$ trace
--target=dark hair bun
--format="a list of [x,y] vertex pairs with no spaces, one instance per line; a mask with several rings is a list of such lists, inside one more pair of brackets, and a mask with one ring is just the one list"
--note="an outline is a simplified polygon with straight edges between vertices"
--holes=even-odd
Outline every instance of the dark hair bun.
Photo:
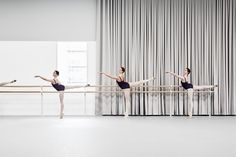
[[125,72],[125,68],[123,67],[121,67],[123,74]]
[[59,71],[57,70],[55,70],[55,72],[59,77]]
[[188,72],[189,75],[191,72],[192,71],[188,68],[186,68]]

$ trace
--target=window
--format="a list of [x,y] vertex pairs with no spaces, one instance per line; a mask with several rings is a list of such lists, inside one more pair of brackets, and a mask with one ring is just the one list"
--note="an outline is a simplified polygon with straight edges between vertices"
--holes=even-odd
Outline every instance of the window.
[[69,85],[78,84],[86,84],[88,81],[88,65],[87,61],[88,51],[88,43],[86,42],[58,42],[57,45],[57,62],[57,67],[60,72],[61,73],[60,78],[62,82]]

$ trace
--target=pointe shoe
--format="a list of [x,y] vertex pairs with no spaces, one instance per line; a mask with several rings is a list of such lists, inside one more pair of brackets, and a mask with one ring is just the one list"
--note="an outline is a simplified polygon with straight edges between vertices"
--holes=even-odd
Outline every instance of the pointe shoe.
[[10,82],[13,83],[17,82],[17,80],[13,80],[13,81]]
[[63,119],[64,115],[64,113],[61,113],[60,115],[60,119]]
[[192,118],[192,113],[189,113],[189,118]]
[[129,115],[130,114],[126,113],[124,114],[125,118],[129,117]]
[[87,87],[92,86],[90,84],[86,84],[85,87]]

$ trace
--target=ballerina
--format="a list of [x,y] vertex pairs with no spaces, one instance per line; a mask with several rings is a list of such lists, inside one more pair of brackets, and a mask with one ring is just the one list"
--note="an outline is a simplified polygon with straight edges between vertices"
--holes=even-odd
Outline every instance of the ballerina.
[[131,87],[139,86],[140,85],[146,83],[155,79],[153,76],[152,78],[145,80],[143,80],[135,82],[127,82],[124,80],[125,76],[125,69],[124,67],[120,67],[119,72],[120,73],[116,76],[113,76],[109,74],[102,72],[99,73],[102,75],[104,75],[114,80],[116,80],[116,81],[118,85],[122,90],[124,94],[125,102],[126,105],[125,110],[125,117],[128,117],[129,113],[130,113],[131,103],[130,97]]
[[58,78],[59,74],[59,71],[55,70],[53,73],[53,79],[49,79],[38,75],[35,76],[35,78],[41,78],[43,80],[51,83],[52,87],[54,87],[54,89],[56,89],[59,93],[59,97],[61,106],[60,111],[60,119],[63,119],[64,115],[64,91],[69,89],[73,89],[85,87],[91,86],[88,84],[85,86],[65,86],[61,84]]
[[192,104],[193,90],[198,90],[211,89],[219,86],[215,85],[201,85],[203,86],[194,85],[188,82],[189,74],[190,76],[191,70],[189,68],[185,68],[184,73],[183,75],[179,75],[172,72],[167,72],[165,73],[170,74],[177,78],[181,80],[181,84],[184,89],[188,91],[189,105],[190,106],[189,109],[188,114],[191,118],[192,116],[192,109],[193,105]]

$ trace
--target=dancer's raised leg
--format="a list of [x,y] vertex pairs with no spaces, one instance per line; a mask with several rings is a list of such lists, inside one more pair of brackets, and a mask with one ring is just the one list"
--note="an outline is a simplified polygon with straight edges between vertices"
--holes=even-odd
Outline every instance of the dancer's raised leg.
[[155,79],[155,77],[151,77],[150,79],[138,81],[136,82],[131,82],[129,83],[131,87],[133,87],[138,86],[153,80]]
[[65,90],[72,89],[80,88],[89,87],[90,85],[91,84],[87,84],[84,86],[79,85],[71,86],[65,86]]
[[193,89],[195,90],[199,90],[210,89],[218,87],[217,85],[200,85],[202,86],[197,85],[193,85]]
[[8,84],[10,84],[16,82],[16,80],[14,80],[10,82],[4,82],[0,83],[0,86],[4,86]]

